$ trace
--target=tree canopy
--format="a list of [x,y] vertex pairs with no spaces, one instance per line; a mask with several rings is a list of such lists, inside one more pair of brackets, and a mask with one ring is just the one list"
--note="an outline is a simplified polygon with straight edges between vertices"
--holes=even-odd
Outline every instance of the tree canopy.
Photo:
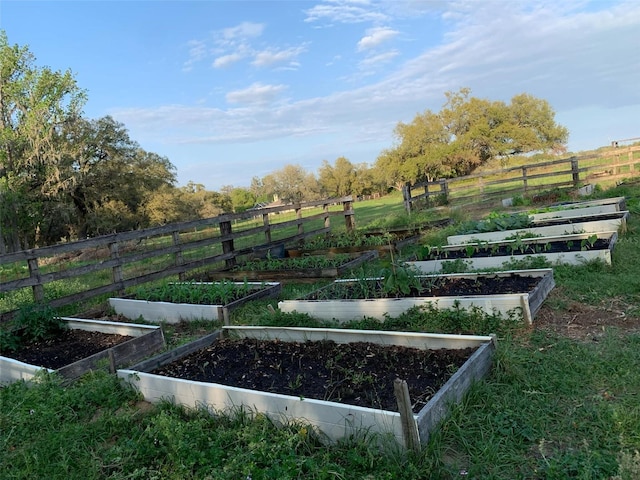
[[145,226],[149,223],[142,207],[152,192],[175,183],[175,168],[167,158],[145,151],[130,138],[125,126],[109,117],[93,120],[84,119],[81,115],[86,98],[85,92],[78,87],[71,71],[61,72],[35,66],[35,60],[28,48],[9,45],[6,33],[0,30],[0,252],[54,243],[63,238],[102,234]]
[[456,92],[446,92],[446,101],[440,112],[436,113],[429,110],[417,115],[411,123],[398,123],[394,131],[397,145],[380,153],[375,164],[378,176],[384,179],[387,185],[400,188],[404,183],[467,175],[477,167],[492,159],[536,152],[563,152],[568,138],[568,130],[555,122],[555,113],[547,102],[527,94],[515,95],[509,104],[471,97],[469,89],[464,88]]

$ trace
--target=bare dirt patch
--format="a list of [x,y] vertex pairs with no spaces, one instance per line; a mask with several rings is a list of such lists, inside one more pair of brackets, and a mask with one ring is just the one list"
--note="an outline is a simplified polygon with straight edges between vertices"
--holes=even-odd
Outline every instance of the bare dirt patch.
[[[535,328],[546,330],[577,340],[597,340],[603,336],[606,330],[613,327],[620,331],[628,333],[640,333],[640,317],[628,313],[632,307],[617,298],[610,298],[606,304],[597,306],[585,304],[575,300],[566,298],[561,291],[554,290],[537,314],[534,324]],[[550,305],[562,303],[562,308],[554,308]]]

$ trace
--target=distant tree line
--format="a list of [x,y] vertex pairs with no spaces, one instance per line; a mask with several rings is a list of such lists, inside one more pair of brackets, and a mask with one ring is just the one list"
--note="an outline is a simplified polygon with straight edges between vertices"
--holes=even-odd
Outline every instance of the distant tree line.
[[287,165],[261,178],[253,177],[249,187],[223,186],[220,192],[206,190],[203,185],[191,182],[181,187],[176,186],[176,169],[168,158],[145,150],[131,138],[125,126],[109,116],[98,119],[86,119],[81,114],[87,98],[70,71],[61,72],[35,66],[35,58],[28,48],[9,44],[6,33],[0,29],[0,254],[58,242],[247,210],[259,203],[270,203],[276,198],[286,203],[349,195],[360,197],[402,188],[405,183],[466,174],[489,160],[526,153],[563,151],[569,132],[554,122],[555,115],[548,103],[525,94],[514,97],[509,105],[471,97],[468,89],[446,93],[447,101],[440,112],[425,111],[408,124],[399,122],[395,130],[396,145],[380,153],[373,166],[366,163],[354,164],[342,156],[331,163],[325,159],[315,175],[298,165]]

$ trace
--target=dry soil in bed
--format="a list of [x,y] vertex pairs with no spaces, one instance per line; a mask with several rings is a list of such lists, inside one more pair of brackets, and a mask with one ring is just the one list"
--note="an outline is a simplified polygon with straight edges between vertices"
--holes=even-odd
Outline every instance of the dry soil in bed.
[[[497,294],[526,293],[530,291],[541,281],[541,277],[534,277],[511,275],[504,276],[469,278],[438,278],[424,277],[420,278],[420,289],[415,288],[412,284],[410,293],[396,292],[397,297],[482,295]],[[361,281],[335,283],[311,293],[305,299],[314,300],[337,299],[357,299],[368,298],[374,291],[377,296],[384,297],[383,280],[370,280],[370,288],[364,288]]]
[[133,337],[107,333],[86,331],[77,329],[68,329],[53,337],[24,344],[15,352],[3,352],[2,355],[30,364],[51,369],[57,369],[83,359],[131,339]]
[[394,379],[398,378],[407,380],[413,411],[417,413],[469,357],[474,352],[473,348],[457,350],[423,350],[398,346],[383,346],[376,344],[361,342],[338,344],[332,341],[308,341],[304,343],[248,339],[220,339],[212,345],[155,370],[154,374],[274,393],[324,400],[394,411],[398,410],[393,388]]

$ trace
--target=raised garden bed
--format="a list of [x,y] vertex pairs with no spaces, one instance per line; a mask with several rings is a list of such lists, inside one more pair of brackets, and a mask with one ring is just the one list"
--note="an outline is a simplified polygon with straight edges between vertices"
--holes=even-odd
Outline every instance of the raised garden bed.
[[599,206],[606,205],[614,205],[617,211],[622,211],[626,210],[626,197],[610,197],[608,198],[598,199],[575,202],[561,203],[552,205],[553,207],[564,208],[579,208]]
[[224,322],[224,324],[229,324],[231,311],[247,302],[258,299],[277,296],[281,290],[281,284],[277,282],[191,282],[182,284],[175,284],[186,290],[194,293],[193,297],[198,299],[198,289],[218,289],[222,288],[229,293],[229,300],[218,303],[205,303],[193,301],[177,301],[167,297],[167,301],[161,301],[162,295],[152,299],[128,298],[109,298],[109,304],[117,313],[129,318],[136,318],[141,317],[150,322],[160,322],[177,323],[183,320],[190,320],[201,319]]
[[566,225],[576,223],[588,222],[606,220],[614,220],[618,219],[622,220],[622,227],[624,228],[626,221],[629,215],[629,211],[616,211],[618,212],[604,213],[596,213],[587,215],[577,214],[574,216],[551,218],[534,221],[532,222],[531,226],[537,227],[559,225]]
[[194,275],[193,279],[198,281],[231,280],[257,280],[287,282],[312,282],[319,279],[336,278],[343,275],[350,270],[379,256],[377,250],[351,254],[331,254],[324,256],[304,256],[296,258],[283,258],[258,260],[250,262],[231,269],[204,272]]
[[113,370],[117,367],[127,366],[153,354],[164,348],[165,342],[162,330],[157,326],[63,317],[68,329],[56,336],[21,346],[14,352],[4,352],[0,359],[0,384],[8,383],[19,380],[30,380],[40,371],[44,369],[51,372],[56,372],[66,379],[72,380],[91,370],[98,369],[103,362]]
[[592,234],[565,235],[557,237],[537,237],[495,242],[470,243],[462,245],[450,245],[434,248],[420,260],[406,262],[424,273],[434,273],[455,265],[451,262],[459,262],[467,269],[484,269],[503,268],[505,264],[529,257],[542,257],[550,264],[570,264],[577,265],[594,260],[599,260],[611,265],[611,254],[618,237],[617,232],[600,232]]
[[[127,369],[117,371],[120,378],[136,387],[149,402],[168,400],[193,408],[205,406],[213,411],[229,410],[243,406],[252,412],[265,414],[277,422],[302,421],[313,426],[326,440],[335,441],[360,432],[376,433],[393,438],[402,445],[415,448],[427,442],[430,433],[447,414],[450,405],[459,401],[471,384],[485,376],[491,368],[491,358],[495,347],[493,337],[378,331],[265,327],[226,327],[221,331]],[[402,382],[395,383],[396,376],[405,381],[409,395],[396,394],[396,406],[381,408],[375,405],[381,400],[374,393],[387,398],[389,389],[402,390]],[[266,374],[268,389],[238,387],[234,377],[252,382],[258,382]],[[306,386],[319,379],[324,388],[314,398],[300,393]],[[182,370],[192,370],[191,365],[199,366],[198,380],[185,379]],[[357,405],[326,399],[337,393],[352,400]],[[420,363],[417,358],[440,358],[438,362]],[[454,365],[454,369],[442,364],[442,358]],[[239,339],[228,349],[230,338]],[[431,387],[422,382],[430,376]],[[414,412],[411,406],[414,402],[420,405]],[[222,370],[222,378],[213,374]]]
[[465,274],[421,275],[415,278],[423,288],[418,292],[414,287],[410,293],[398,296],[385,292],[383,279],[350,279],[338,280],[299,299],[279,301],[278,308],[285,313],[295,312],[305,313],[319,319],[345,321],[367,317],[384,320],[386,316],[396,317],[416,306],[432,305],[439,309],[447,309],[456,306],[460,308],[479,308],[490,314],[495,313],[506,315],[520,312],[525,322],[532,323],[535,315],[550,291],[555,287],[552,269],[535,269],[482,274],[473,273]]
[[435,227],[448,225],[452,221],[449,219],[441,219],[423,225],[406,228],[395,228],[379,230],[369,230],[359,231],[354,235],[347,235],[329,236],[308,242],[299,248],[290,248],[286,250],[286,257],[298,257],[308,255],[325,255],[350,253],[354,254],[369,251],[377,251],[380,256],[384,256],[392,252],[399,252],[402,248],[417,243],[421,237],[422,232]]
[[580,216],[589,215],[598,215],[618,212],[619,208],[617,204],[605,204],[601,205],[568,207],[570,206],[563,206],[555,208],[547,212],[530,214],[533,222],[545,221],[551,219]]
[[589,234],[601,232],[620,231],[624,231],[626,227],[626,220],[628,216],[628,212],[623,212],[615,218],[571,223],[566,223],[544,226],[480,233],[447,236],[447,243],[450,245],[457,245],[469,243],[502,241],[516,236],[525,237],[530,236],[545,237],[549,237],[578,234],[585,233]]

